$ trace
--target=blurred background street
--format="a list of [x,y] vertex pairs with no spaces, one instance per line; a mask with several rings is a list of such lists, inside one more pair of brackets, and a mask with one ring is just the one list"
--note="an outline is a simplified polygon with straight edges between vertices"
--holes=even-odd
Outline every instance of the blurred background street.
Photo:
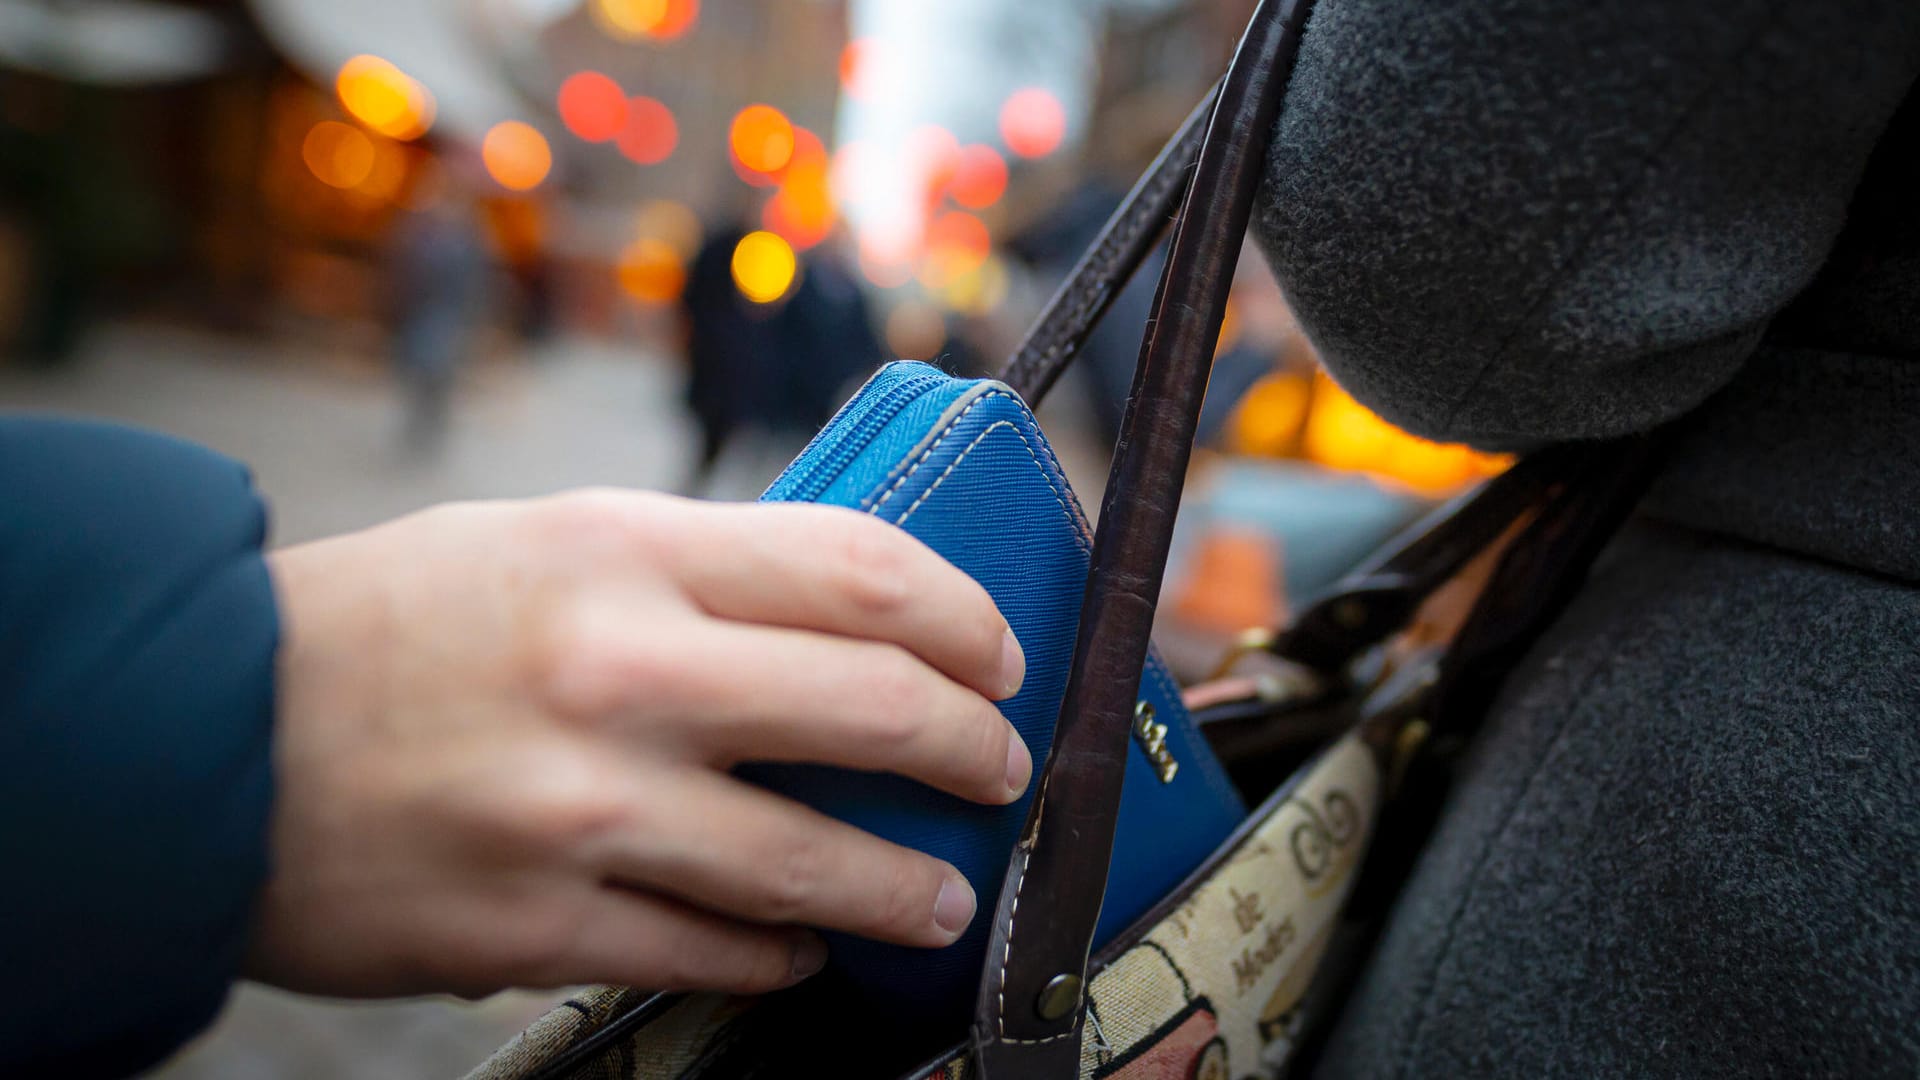
[[[0,0],[0,409],[88,415],[166,431],[247,461],[273,508],[276,545],[357,529],[443,500],[532,496],[584,485],[618,485],[752,499],[860,381],[890,358],[927,359],[963,376],[991,375],[1138,173],[1224,67],[1250,0]],[[1367,412],[1325,377],[1261,259],[1249,255],[1234,285],[1161,614],[1170,660],[1190,678],[1242,628],[1275,623],[1401,523],[1504,463],[1403,435]],[[168,1078],[458,1076],[537,1014],[550,995],[508,994],[477,1005],[446,1001],[344,1005],[245,987],[215,1030],[157,1074]],[[1084,503],[1094,509],[1160,264],[1153,258],[1040,415]]]
[[275,542],[290,543],[358,528],[449,499],[535,495],[586,484],[671,488],[690,464],[691,425],[677,404],[679,372],[663,358],[636,349],[622,353],[590,343],[550,343],[529,354],[524,363],[477,370],[439,453],[421,460],[405,453],[401,444],[404,411],[385,380],[374,374],[331,365],[325,356],[285,346],[276,351],[186,328],[122,324],[92,335],[74,361],[49,374],[0,369],[0,397],[8,406],[102,417],[162,430],[214,447],[250,464],[272,507]]

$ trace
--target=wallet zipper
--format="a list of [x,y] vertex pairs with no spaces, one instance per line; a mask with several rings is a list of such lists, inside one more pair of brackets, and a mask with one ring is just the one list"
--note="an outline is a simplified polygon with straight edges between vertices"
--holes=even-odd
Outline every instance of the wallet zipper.
[[909,376],[871,397],[855,417],[837,418],[829,423],[829,427],[846,424],[838,438],[818,451],[814,461],[791,479],[792,488],[782,496],[785,501],[815,501],[873,440],[907,405],[927,392],[951,381],[949,377],[936,371],[927,374]]

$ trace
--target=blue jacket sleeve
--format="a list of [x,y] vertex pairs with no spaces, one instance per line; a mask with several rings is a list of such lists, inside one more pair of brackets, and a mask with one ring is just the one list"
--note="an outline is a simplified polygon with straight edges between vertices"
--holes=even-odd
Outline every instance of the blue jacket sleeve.
[[266,876],[277,615],[262,548],[266,512],[243,467],[209,451],[161,436],[95,423],[0,416],[0,883],[0,1075],[114,1076],[152,1065],[211,1022],[239,966],[255,896]]

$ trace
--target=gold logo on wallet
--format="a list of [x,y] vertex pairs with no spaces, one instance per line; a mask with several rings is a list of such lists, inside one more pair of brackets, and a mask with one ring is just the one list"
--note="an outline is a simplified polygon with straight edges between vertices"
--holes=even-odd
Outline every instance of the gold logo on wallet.
[[1155,709],[1145,701],[1140,701],[1136,707],[1132,733],[1135,740],[1142,748],[1162,783],[1170,783],[1177,773],[1179,766],[1166,745],[1167,725],[1156,722]]

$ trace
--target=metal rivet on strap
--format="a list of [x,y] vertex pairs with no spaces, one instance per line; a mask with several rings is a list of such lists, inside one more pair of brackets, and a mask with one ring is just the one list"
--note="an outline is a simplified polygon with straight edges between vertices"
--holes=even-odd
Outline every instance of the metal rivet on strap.
[[1049,981],[1036,1000],[1036,1011],[1041,1019],[1049,1021],[1059,1020],[1071,1014],[1079,1004],[1082,988],[1081,976],[1070,974],[1059,974]]

